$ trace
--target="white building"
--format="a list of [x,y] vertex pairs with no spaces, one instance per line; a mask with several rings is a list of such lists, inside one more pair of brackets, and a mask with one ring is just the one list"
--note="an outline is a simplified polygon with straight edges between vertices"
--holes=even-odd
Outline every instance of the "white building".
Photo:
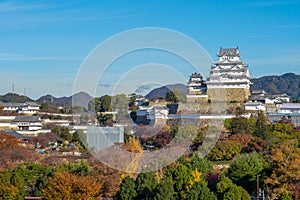
[[189,94],[190,95],[197,95],[206,94],[206,85],[203,80],[203,78],[200,73],[193,73],[190,77],[188,84]]
[[137,116],[140,117],[146,117],[148,121],[149,120],[162,119],[167,119],[168,117],[169,110],[168,109],[166,106],[159,105],[155,105],[150,107],[146,106],[140,106],[138,110],[137,111]]
[[23,103],[2,103],[3,109],[3,111],[12,111],[24,114],[34,114],[38,112],[39,112],[40,108],[39,105],[34,102],[27,102]]
[[14,120],[13,119],[13,123],[17,125],[20,131],[21,130],[27,130],[31,131],[38,130],[42,129],[42,125],[41,120],[39,116],[16,116]]
[[240,60],[240,54],[238,48],[223,48],[221,47],[218,55],[219,59],[218,61],[212,63],[210,73],[206,81],[207,86],[207,90],[208,96],[212,94],[214,89],[223,89],[227,100],[230,101],[234,100],[238,101],[242,101],[247,100],[250,93],[250,75],[248,65],[244,62]]
[[251,96],[249,97],[249,101],[254,102],[260,102],[266,104],[275,104],[286,103],[290,102],[290,97],[286,94],[285,93],[279,94],[269,94],[263,90],[255,90],[251,92]]
[[280,109],[281,110],[280,113],[285,113],[289,114],[292,113],[297,114],[295,113],[300,113],[300,103],[283,103]]
[[249,112],[258,111],[266,111],[266,108],[264,104],[260,102],[248,102],[244,104],[245,110],[245,111]]

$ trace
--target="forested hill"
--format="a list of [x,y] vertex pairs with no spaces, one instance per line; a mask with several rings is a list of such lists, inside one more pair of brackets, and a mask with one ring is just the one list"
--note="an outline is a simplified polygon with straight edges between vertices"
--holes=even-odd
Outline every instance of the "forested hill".
[[27,101],[33,101],[33,100],[26,96],[21,95],[14,93],[8,93],[4,95],[0,95],[0,102],[7,103],[7,102],[16,103],[23,103]]
[[299,98],[300,96],[300,75],[297,75],[293,73],[286,73],[286,74],[279,76],[278,75],[266,76],[258,78],[251,79],[252,84],[251,87],[251,91],[256,90],[265,90],[266,92],[271,94],[276,93],[285,93],[289,95],[293,98]]

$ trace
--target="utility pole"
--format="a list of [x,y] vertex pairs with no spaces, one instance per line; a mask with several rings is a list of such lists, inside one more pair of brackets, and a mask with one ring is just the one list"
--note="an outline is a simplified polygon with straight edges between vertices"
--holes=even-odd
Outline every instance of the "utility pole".
[[257,188],[255,189],[257,190],[256,193],[257,191],[256,197],[257,195],[256,199],[259,200],[260,193],[259,186],[259,176],[261,175],[257,175],[256,184]]

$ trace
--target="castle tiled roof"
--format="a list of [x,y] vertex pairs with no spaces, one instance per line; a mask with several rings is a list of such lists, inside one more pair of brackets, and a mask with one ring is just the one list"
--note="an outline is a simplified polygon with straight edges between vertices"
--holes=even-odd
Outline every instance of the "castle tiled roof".
[[219,54],[216,55],[220,57],[225,56],[240,56],[238,48],[222,48],[221,46]]
[[14,122],[40,122],[40,117],[38,116],[16,116],[16,119],[15,117]]

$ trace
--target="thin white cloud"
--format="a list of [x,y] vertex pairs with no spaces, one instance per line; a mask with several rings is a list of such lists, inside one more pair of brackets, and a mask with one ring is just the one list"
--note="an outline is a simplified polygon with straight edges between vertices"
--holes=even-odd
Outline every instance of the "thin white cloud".
[[10,12],[15,11],[32,10],[44,8],[45,8],[49,7],[46,5],[34,4],[36,5],[25,4],[27,5],[23,4],[19,4],[12,2],[7,2],[9,1],[0,3],[0,12]]
[[48,60],[83,60],[84,58],[85,57],[73,56],[30,56],[14,54],[0,54],[0,61],[31,61]]

